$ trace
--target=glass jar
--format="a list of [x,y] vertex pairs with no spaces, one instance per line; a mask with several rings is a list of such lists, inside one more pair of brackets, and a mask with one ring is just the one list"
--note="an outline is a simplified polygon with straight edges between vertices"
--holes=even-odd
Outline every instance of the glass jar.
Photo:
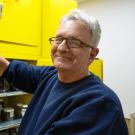
[[17,106],[17,118],[21,118],[22,116],[22,114],[21,113],[23,104],[22,103],[18,103]]
[[28,105],[24,104],[26,105],[22,105],[21,113],[22,117],[23,117],[27,109]]
[[10,107],[5,107],[7,108],[3,108],[3,114],[4,120],[8,120],[6,121],[10,120],[13,120],[14,116],[14,108]]

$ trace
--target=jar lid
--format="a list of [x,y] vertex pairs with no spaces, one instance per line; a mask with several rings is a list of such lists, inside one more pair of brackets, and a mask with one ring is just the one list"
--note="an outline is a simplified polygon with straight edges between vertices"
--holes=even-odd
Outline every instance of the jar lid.
[[7,107],[2,110],[5,112],[13,112],[14,110],[15,109],[11,107]]
[[27,108],[28,106],[29,105],[26,104],[22,105],[22,108]]
[[22,107],[24,105],[22,103],[18,103],[17,105],[18,107]]

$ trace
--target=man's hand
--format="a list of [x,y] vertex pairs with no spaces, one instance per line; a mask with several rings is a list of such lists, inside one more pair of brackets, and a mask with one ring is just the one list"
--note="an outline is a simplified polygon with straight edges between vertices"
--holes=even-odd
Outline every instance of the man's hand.
[[10,62],[3,57],[0,56],[0,76],[2,76],[4,72],[8,67]]

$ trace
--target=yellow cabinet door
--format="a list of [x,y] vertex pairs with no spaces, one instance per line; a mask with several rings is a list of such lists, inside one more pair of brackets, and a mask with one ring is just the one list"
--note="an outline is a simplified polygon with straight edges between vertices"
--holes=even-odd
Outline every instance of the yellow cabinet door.
[[55,36],[57,29],[58,28],[61,17],[66,14],[71,10],[75,8],[77,8],[77,2],[74,0],[43,0],[42,3],[42,56],[38,60],[37,65],[52,65],[52,64],[50,56],[51,44],[50,46],[49,39],[50,37]]
[[26,57],[26,59],[31,57],[32,59],[34,58],[35,59],[40,55],[41,35],[41,0],[0,0],[0,5],[1,9],[0,14],[0,55],[3,55],[10,58],[19,58],[21,57],[22,59]]

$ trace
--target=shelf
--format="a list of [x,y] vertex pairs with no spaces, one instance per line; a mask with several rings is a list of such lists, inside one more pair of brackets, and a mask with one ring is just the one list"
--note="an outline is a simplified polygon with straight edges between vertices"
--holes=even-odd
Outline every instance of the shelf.
[[5,97],[14,96],[28,94],[26,92],[20,91],[13,91],[11,92],[6,92],[0,93],[0,97]]
[[21,121],[21,119],[16,119],[14,120],[2,122],[0,122],[0,131],[7,129],[14,128],[14,127],[18,127],[20,125]]

